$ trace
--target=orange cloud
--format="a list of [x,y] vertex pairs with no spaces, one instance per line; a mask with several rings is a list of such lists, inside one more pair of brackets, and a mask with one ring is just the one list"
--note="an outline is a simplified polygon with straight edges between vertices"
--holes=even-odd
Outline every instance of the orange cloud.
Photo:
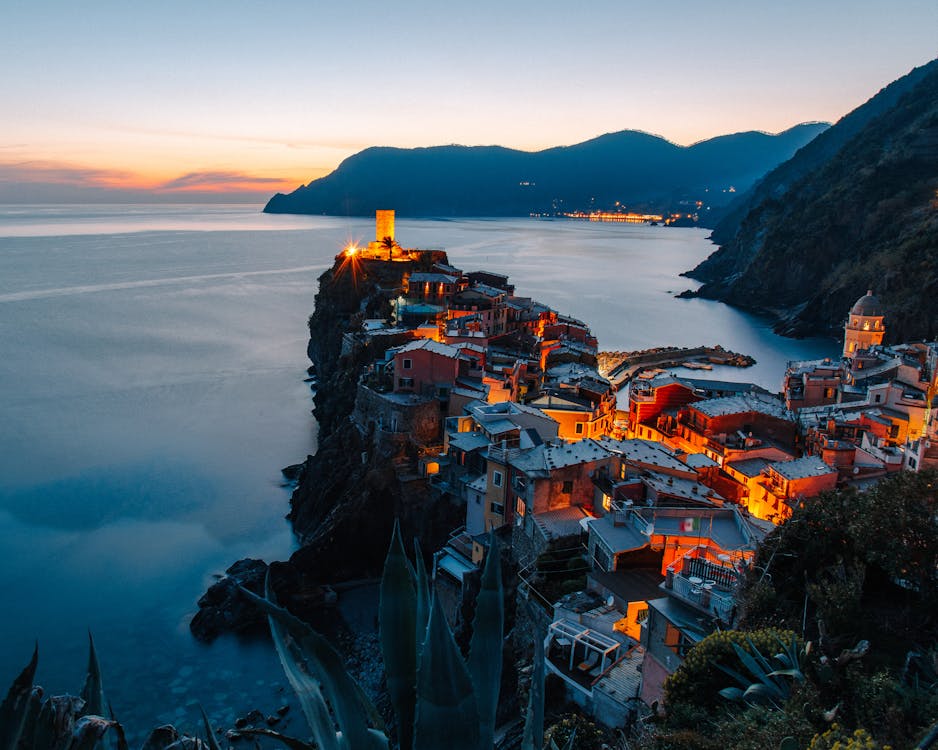
[[262,177],[235,171],[200,171],[185,174],[156,186],[155,189],[162,192],[210,191],[215,192],[254,192],[268,190],[290,189],[294,185],[293,181],[272,177]]
[[136,177],[133,173],[121,170],[83,167],[54,161],[31,160],[8,163],[0,163],[0,182],[36,184],[34,183],[49,183],[70,186],[105,188],[136,187]]

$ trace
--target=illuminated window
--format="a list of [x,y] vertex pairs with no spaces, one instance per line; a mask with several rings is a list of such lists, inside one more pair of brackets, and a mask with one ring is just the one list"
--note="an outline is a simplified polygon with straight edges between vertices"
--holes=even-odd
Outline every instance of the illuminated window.
[[607,512],[611,511],[612,507],[611,498],[609,495],[603,494],[602,499],[602,505],[603,509]]
[[870,323],[869,321],[865,321],[863,325],[863,330],[865,331],[869,331],[870,329]]
[[517,498],[516,505],[516,514],[520,517],[524,517],[526,513],[526,507],[523,498]]

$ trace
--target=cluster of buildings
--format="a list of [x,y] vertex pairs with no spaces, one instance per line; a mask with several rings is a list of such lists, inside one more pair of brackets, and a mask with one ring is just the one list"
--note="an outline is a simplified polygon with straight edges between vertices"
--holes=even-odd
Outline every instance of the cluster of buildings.
[[364,321],[348,346],[375,341],[381,354],[364,369],[353,419],[366,437],[399,444],[401,478],[426,482],[439,499],[465,507],[465,524],[434,557],[437,591],[449,589],[454,603],[480,569],[492,529],[500,529],[520,570],[519,591],[539,606],[549,623],[544,650],[545,670],[565,687],[567,695],[608,725],[623,725],[661,697],[664,680],[680,666],[685,651],[714,630],[734,625],[737,587],[764,537],[796,507],[826,490],[853,483],[861,488],[893,471],[922,469],[938,460],[932,405],[936,392],[937,344],[882,345],[885,329],[882,307],[871,293],[858,300],[848,315],[842,359],[790,363],[780,395],[751,384],[692,379],[658,371],[639,375],[629,385],[628,409],[617,410],[616,388],[596,370],[597,343],[586,324],[518,294],[506,277],[490,272],[465,272],[440,261],[404,274],[399,289],[388,290],[388,318]]

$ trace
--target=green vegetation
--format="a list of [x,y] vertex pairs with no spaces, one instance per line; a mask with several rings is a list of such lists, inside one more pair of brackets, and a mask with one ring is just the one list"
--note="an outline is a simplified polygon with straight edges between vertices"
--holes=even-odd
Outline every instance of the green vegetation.
[[921,739],[930,730],[934,744],[938,717],[938,474],[931,472],[891,476],[864,494],[848,490],[827,493],[798,507],[791,518],[768,536],[748,573],[740,599],[742,617],[739,631],[716,632],[695,646],[665,685],[667,715],[641,747],[663,750],[675,748],[763,748],[784,745],[791,748],[907,748],[932,746]]

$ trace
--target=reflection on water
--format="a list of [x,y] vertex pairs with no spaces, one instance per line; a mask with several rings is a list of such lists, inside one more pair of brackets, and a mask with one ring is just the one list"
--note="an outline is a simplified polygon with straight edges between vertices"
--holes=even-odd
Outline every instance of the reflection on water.
[[[35,638],[41,641],[40,683],[53,691],[79,690],[83,678],[86,628],[94,631],[115,711],[136,731],[167,721],[196,724],[195,700],[203,702],[219,725],[255,706],[270,714],[283,700],[284,681],[270,647],[223,639],[208,649],[193,642],[185,625],[210,577],[240,557],[284,558],[292,548],[279,469],[314,450],[315,434],[305,376],[306,319],[311,311],[317,276],[347,240],[370,240],[374,223],[364,219],[266,216],[239,207],[0,207],[0,415],[0,597],[14,614],[0,619],[0,690],[27,661]],[[833,341],[789,341],[774,336],[764,322],[713,302],[673,298],[692,283],[677,276],[711,251],[704,232],[698,230],[522,220],[398,221],[397,237],[406,246],[445,247],[453,263],[469,270],[484,267],[510,275],[520,294],[533,296],[590,323],[606,350],[716,343],[755,356],[760,364],[747,372],[717,367],[709,376],[753,380],[776,391],[787,359],[837,353]],[[143,675],[151,686],[143,694],[136,686]]]

